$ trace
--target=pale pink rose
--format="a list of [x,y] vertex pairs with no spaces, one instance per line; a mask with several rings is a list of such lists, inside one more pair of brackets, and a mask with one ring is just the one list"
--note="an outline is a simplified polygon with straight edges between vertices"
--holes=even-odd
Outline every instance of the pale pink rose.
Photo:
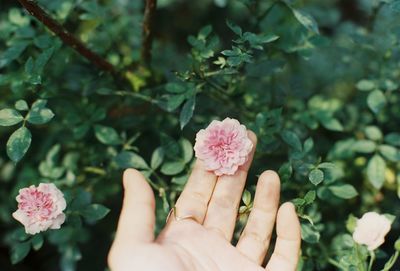
[[253,147],[253,143],[248,136],[246,127],[240,124],[238,120],[229,118],[227,118],[222,121],[212,121],[207,128],[199,131],[196,136],[196,142],[194,148],[196,157],[204,163],[206,169],[214,172],[217,176],[226,175],[234,175],[238,168],[246,162]]
[[362,245],[366,245],[370,251],[374,250],[384,243],[386,234],[390,231],[391,227],[391,221],[383,215],[381,215],[375,212],[368,212],[363,215],[361,219],[358,219],[357,224],[355,230],[353,234],[353,238],[355,242]]
[[25,188],[19,190],[19,194],[16,198],[18,205],[18,210],[13,213],[13,217],[24,225],[27,234],[34,234],[51,229],[59,229],[65,220],[65,215],[63,211],[66,207],[66,202],[62,193],[54,184],[48,183],[41,183],[38,187],[32,186]]

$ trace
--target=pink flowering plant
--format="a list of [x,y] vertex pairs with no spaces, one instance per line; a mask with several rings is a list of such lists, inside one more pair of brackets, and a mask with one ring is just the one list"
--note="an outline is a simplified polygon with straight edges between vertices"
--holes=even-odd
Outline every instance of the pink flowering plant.
[[[254,156],[240,207],[234,237],[236,242],[252,209],[257,177],[266,169],[276,170],[281,178],[281,201],[293,201],[301,222],[302,250],[298,270],[398,270],[400,247],[400,58],[400,4],[398,0],[358,0],[354,1],[214,0],[194,1],[160,0],[131,1],[125,0],[62,0],[0,0],[0,270],[49,271],[106,270],[107,254],[114,236],[123,197],[121,175],[124,169],[135,168],[145,176],[156,194],[156,233],[163,227],[167,216],[187,182],[197,159],[212,173],[219,176],[237,174],[254,151]],[[257,145],[249,140],[249,130],[257,136]]]

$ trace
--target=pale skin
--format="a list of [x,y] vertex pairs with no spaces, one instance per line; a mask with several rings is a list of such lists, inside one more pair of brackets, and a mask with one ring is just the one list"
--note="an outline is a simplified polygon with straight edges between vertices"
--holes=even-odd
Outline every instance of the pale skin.
[[[253,207],[245,227],[236,246],[231,244],[239,207],[249,168],[253,158],[255,146],[249,159],[233,176],[217,176],[205,169],[200,160],[196,162],[188,181],[176,204],[176,213],[171,216],[159,236],[154,236],[155,216],[155,200],[153,191],[141,173],[133,169],[125,170],[123,178],[125,195],[115,239],[108,257],[109,266],[112,271],[133,271],[137,270],[156,271],[265,271],[295,271],[300,253],[300,224],[292,203],[284,203],[279,208],[280,188],[279,176],[273,171],[265,171],[259,176]],[[261,266],[267,253],[274,227],[276,227],[277,238],[273,253],[265,266]],[[249,131],[249,136],[255,145],[257,140],[255,134]]]

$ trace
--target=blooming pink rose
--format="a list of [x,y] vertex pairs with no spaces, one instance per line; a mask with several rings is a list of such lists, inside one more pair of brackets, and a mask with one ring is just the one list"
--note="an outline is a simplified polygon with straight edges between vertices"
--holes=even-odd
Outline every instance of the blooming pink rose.
[[362,245],[366,245],[370,251],[374,250],[384,243],[384,239],[386,235],[391,229],[391,224],[390,220],[383,215],[381,215],[375,212],[368,212],[363,215],[361,219],[358,219],[357,224],[355,230],[353,234],[353,238],[355,242]]
[[246,162],[253,147],[253,143],[248,136],[246,127],[240,124],[238,120],[229,118],[227,118],[222,121],[212,121],[207,128],[199,131],[196,136],[196,142],[194,148],[196,157],[202,161],[203,161],[206,169],[214,172],[217,176],[226,175],[234,175],[238,168]]
[[32,186],[25,188],[19,190],[19,194],[16,198],[18,205],[18,210],[13,213],[13,217],[24,225],[26,233],[30,234],[34,234],[51,229],[59,229],[65,220],[65,215],[63,211],[66,207],[66,202],[62,193],[53,183],[40,183],[38,187]]

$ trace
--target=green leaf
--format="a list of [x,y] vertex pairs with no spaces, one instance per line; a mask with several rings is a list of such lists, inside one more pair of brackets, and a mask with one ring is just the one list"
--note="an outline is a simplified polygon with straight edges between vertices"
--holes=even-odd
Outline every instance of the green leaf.
[[187,124],[190,120],[192,118],[195,107],[195,95],[187,100],[183,106],[181,111],[180,114],[180,128],[183,129]]
[[376,154],[369,161],[367,167],[367,175],[370,182],[376,189],[380,189],[383,185],[385,178],[385,174],[386,164],[384,160],[381,156]]
[[11,126],[20,123],[22,120],[23,122],[23,116],[17,111],[13,109],[4,109],[0,110],[0,126]]
[[44,240],[42,235],[41,234],[37,234],[33,236],[31,240],[32,246],[32,248],[36,251],[37,251],[43,246]]
[[31,134],[29,130],[25,127],[21,127],[12,134],[8,140],[7,144],[6,145],[7,150],[7,154],[12,161],[17,162],[21,160],[22,158],[26,153],[30,146],[31,142]]
[[236,34],[239,36],[242,36],[242,31],[241,27],[240,27],[234,23],[230,21],[228,21],[226,22],[228,27]]
[[307,29],[315,33],[319,34],[319,31],[318,26],[316,22],[313,17],[312,17],[308,14],[302,11],[296,9],[292,9],[294,15],[299,22]]
[[390,161],[395,162],[396,162],[400,161],[400,151],[394,147],[392,146],[383,144],[379,146],[379,151],[384,157]]
[[324,174],[322,170],[318,169],[314,169],[309,173],[308,177],[311,183],[315,185],[317,185],[321,183],[324,179]]
[[178,185],[183,187],[186,183],[188,179],[188,176],[187,175],[184,175],[180,176],[174,176],[171,180],[171,182]]
[[178,94],[181,94],[185,92],[186,90],[185,85],[181,83],[178,83],[174,82],[172,83],[168,83],[165,88],[167,92]]
[[376,88],[376,85],[374,81],[365,79],[361,79],[356,85],[356,87],[358,90],[365,91],[370,91]]
[[122,152],[118,154],[115,158],[116,163],[119,167],[124,169],[128,168],[143,169],[148,169],[149,167],[143,158],[137,154],[132,152],[126,151],[122,151]]
[[190,162],[193,156],[193,147],[190,141],[184,138],[183,138],[179,140],[179,142],[180,146],[183,152],[183,161],[186,163]]
[[375,142],[370,140],[359,140],[355,142],[352,147],[354,151],[362,153],[371,153],[375,151],[377,146]]
[[14,60],[18,58],[25,50],[27,47],[29,43],[25,41],[20,41],[22,42],[14,43],[4,52],[0,55],[0,68],[3,68]]
[[158,147],[153,153],[151,158],[151,162],[150,164],[152,169],[154,170],[158,168],[162,163],[164,160],[165,152],[163,147]]
[[318,242],[320,238],[320,234],[318,231],[314,230],[313,226],[308,224],[301,224],[301,236],[304,241],[311,244],[318,243]]
[[316,191],[312,190],[313,191],[308,191],[306,195],[305,194],[304,198],[306,204],[310,204],[314,202],[316,198]]
[[102,143],[106,145],[117,145],[121,144],[122,141],[120,137],[115,129],[111,127],[100,125],[95,125],[94,128],[95,135],[98,140]]
[[20,262],[29,254],[31,247],[31,245],[29,241],[26,242],[18,243],[12,246],[11,253],[11,262],[12,264],[16,264]]
[[18,100],[15,104],[15,108],[20,111],[25,111],[29,110],[29,107],[26,101],[24,100]]
[[105,217],[110,211],[108,208],[100,204],[91,204],[84,208],[80,213],[84,218],[92,221],[96,221],[101,219]]
[[397,251],[400,251],[400,239],[398,239],[395,243],[395,245],[394,246]]
[[50,109],[46,108],[42,108],[44,109],[37,110],[33,109],[28,113],[27,117],[27,121],[32,124],[44,124],[48,122],[54,117],[54,114]]
[[355,197],[359,194],[358,193],[354,187],[352,185],[348,184],[343,184],[345,185],[338,185],[330,186],[328,187],[331,192],[336,196],[340,198],[346,199],[350,199]]
[[343,127],[341,123],[335,118],[331,115],[329,114],[321,114],[317,116],[322,126],[323,126],[327,129],[333,131],[343,131]]
[[365,133],[368,138],[375,141],[381,140],[383,136],[381,131],[378,127],[374,126],[367,126],[365,129]]
[[382,91],[378,90],[374,90],[368,95],[367,99],[367,103],[370,109],[376,114],[386,105],[387,101],[385,96]]
[[251,201],[251,193],[246,189],[243,194],[242,196],[242,200],[245,205],[248,206],[250,205]]
[[302,151],[302,145],[300,140],[296,133],[293,132],[288,130],[286,130],[282,132],[282,139],[290,146],[297,151]]
[[327,169],[335,169],[336,167],[337,166],[333,163],[329,162],[324,162],[320,164],[319,163],[318,168]]
[[175,175],[180,173],[181,172],[182,172],[185,167],[185,163],[181,161],[174,161],[172,162],[167,162],[163,164],[161,168],[161,172],[166,175]]
[[400,133],[390,133],[386,135],[384,139],[386,143],[387,143],[394,146],[399,146],[400,148]]
[[350,214],[346,222],[346,226],[347,230],[351,233],[353,233],[357,224],[357,220],[359,220],[352,214]]

